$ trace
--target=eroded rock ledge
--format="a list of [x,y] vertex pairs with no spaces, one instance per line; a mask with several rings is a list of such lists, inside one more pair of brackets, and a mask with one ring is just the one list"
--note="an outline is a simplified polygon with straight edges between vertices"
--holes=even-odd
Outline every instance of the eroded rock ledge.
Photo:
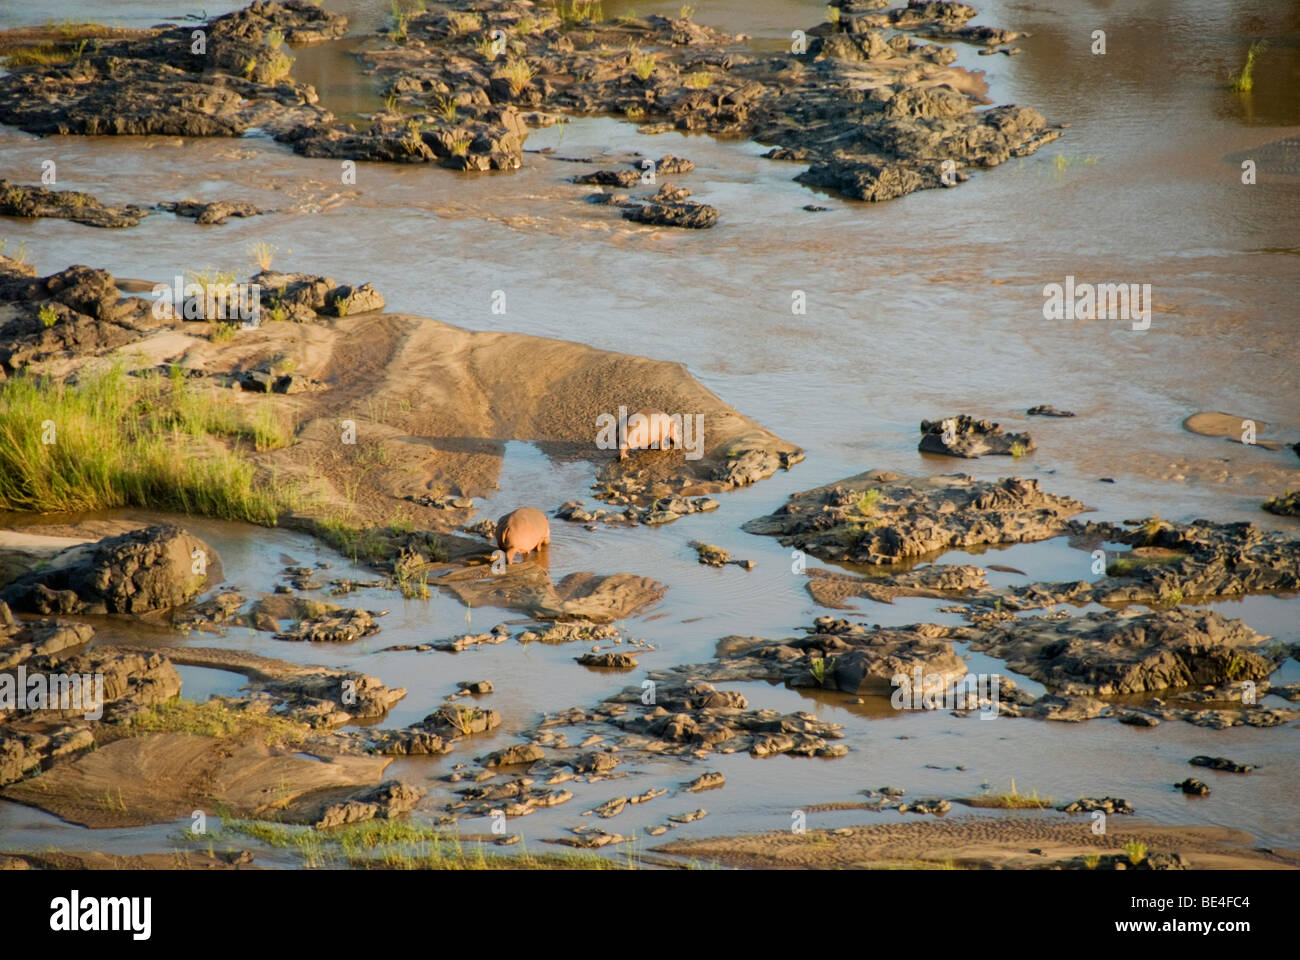
[[772,514],[749,521],[743,527],[746,532],[777,536],[783,545],[797,547],[821,559],[873,565],[893,565],[948,549],[1043,540],[1068,532],[1067,519],[1087,508],[1077,500],[1044,492],[1036,480],[1014,477],[992,482],[961,475],[912,479],[889,471],[873,470],[829,485],[792,495],[788,502]]

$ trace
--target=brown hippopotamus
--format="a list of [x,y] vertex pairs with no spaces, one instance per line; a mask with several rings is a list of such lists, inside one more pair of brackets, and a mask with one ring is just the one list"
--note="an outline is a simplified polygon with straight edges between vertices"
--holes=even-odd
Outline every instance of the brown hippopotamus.
[[662,449],[681,446],[681,439],[678,422],[662,411],[658,410],[641,410],[629,416],[619,443],[619,460],[626,460],[629,450]]
[[512,563],[516,552],[526,555],[550,542],[549,522],[541,511],[531,507],[521,507],[501,517],[496,526],[496,540],[499,547],[505,554],[507,563]]

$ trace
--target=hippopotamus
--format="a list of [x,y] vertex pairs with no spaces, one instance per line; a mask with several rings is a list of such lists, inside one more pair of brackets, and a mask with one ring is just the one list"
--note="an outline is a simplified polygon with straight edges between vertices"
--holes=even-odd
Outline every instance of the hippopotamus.
[[550,542],[549,522],[541,511],[531,507],[521,507],[501,517],[496,526],[496,540],[499,547],[505,554],[507,563],[513,563],[516,552],[526,555]]
[[656,410],[639,410],[627,418],[627,424],[619,443],[619,460],[626,460],[629,450],[639,450],[652,448],[663,449],[682,446],[678,422],[662,411]]

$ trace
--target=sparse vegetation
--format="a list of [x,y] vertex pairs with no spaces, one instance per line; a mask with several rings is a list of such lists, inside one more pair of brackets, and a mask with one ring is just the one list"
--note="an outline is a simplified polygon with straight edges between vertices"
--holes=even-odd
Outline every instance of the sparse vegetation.
[[453,11],[448,14],[448,25],[451,36],[461,36],[476,32],[482,28],[482,21],[478,13],[469,13]]
[[708,88],[713,83],[713,75],[710,71],[704,70],[700,70],[684,75],[682,82],[688,89],[701,90]]
[[1141,555],[1135,556],[1127,553],[1119,556],[1105,569],[1108,576],[1126,576],[1145,567],[1177,564],[1187,555],[1183,553],[1173,553],[1166,555],[1155,555],[1151,556]]
[[437,870],[585,869],[635,869],[640,865],[632,851],[624,858],[608,858],[580,851],[538,855],[531,854],[521,841],[510,854],[489,853],[482,842],[468,842],[433,825],[407,819],[380,819],[325,829],[259,820],[238,819],[224,814],[217,830],[203,838],[184,833],[177,839],[190,844],[228,843],[227,836],[242,836],[276,849],[293,851],[302,858],[302,866],[313,869],[350,867],[366,869]]
[[1256,41],[1250,45],[1247,52],[1246,61],[1241,71],[1233,78],[1232,89],[1239,93],[1249,92],[1253,90],[1254,81],[1253,74],[1257,58],[1263,52],[1267,45],[1265,41]]
[[408,15],[405,12],[395,14],[394,21],[394,25],[389,35],[390,39],[395,43],[404,43],[408,39],[407,26]]
[[1019,794],[1014,777],[1011,781],[1009,792],[998,794],[984,793],[968,801],[970,806],[1003,809],[1045,809],[1053,805],[1052,797],[1040,797],[1036,788],[1031,794],[1025,795]]
[[873,515],[882,495],[879,489],[873,487],[863,492],[858,498],[856,503],[856,507],[859,513],[865,516],[869,516]]
[[229,342],[233,340],[238,329],[238,324],[234,322],[218,322],[209,336],[210,342],[219,343]]
[[499,71],[497,75],[505,78],[513,95],[518,95],[531,81],[534,75],[534,71],[527,61],[519,58],[511,57]]
[[1018,459],[1024,456],[1028,453],[1028,448],[1022,443],[1016,442],[1012,444],[1010,451],[1013,458]]
[[39,318],[42,324],[46,328],[50,328],[58,321],[58,315],[52,305],[47,303],[41,306],[39,313]]
[[814,678],[820,686],[824,682],[826,668],[826,664],[824,658],[813,658],[810,662],[810,670]]
[[256,737],[268,744],[301,744],[306,738],[309,728],[306,724],[296,722],[271,714],[263,714],[231,709],[215,699],[199,704],[177,696],[163,703],[152,706],[133,715],[124,725],[128,735],[142,735],[156,733],[184,733],[217,738],[247,739]]
[[256,266],[263,272],[268,271],[272,265],[273,259],[279,248],[264,241],[257,241],[248,247],[248,252]]
[[556,11],[565,27],[572,27],[584,21],[598,22],[605,19],[601,0],[571,0],[567,3],[562,0],[557,0]]
[[657,64],[656,56],[643,53],[633,45],[629,49],[629,63],[637,77],[643,81],[648,79],[653,73]]
[[453,97],[440,97],[437,102],[437,111],[444,121],[450,124],[454,124],[457,119],[457,105]]
[[1127,841],[1122,847],[1131,864],[1136,867],[1142,863],[1146,858],[1148,850],[1146,844],[1140,841],[1135,839]]
[[40,43],[16,48],[4,56],[5,64],[10,67],[30,66],[32,65],[43,66],[66,63],[80,56],[76,50],[66,45],[57,45],[51,41],[44,41]]

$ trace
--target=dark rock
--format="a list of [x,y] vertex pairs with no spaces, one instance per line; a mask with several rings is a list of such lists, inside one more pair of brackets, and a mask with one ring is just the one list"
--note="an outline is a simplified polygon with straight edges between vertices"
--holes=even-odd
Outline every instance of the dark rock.
[[1235,773],[1248,773],[1254,768],[1250,765],[1238,763],[1223,757],[1212,757],[1204,755],[1199,755],[1187,761],[1193,765],[1205,767],[1216,770]]
[[994,454],[1018,456],[1032,452],[1037,447],[1028,433],[1014,434],[1004,434],[998,425],[987,420],[976,421],[965,414],[936,421],[922,420],[920,427],[922,438],[918,446],[919,451],[964,458],[975,458],[985,455]]
[[179,528],[167,525],[156,525],[104,539],[60,554],[51,567],[25,574],[0,591],[0,599],[19,611],[41,614],[94,614],[117,613],[139,614],[178,606],[192,599],[206,584],[206,574],[194,572],[218,562],[217,554],[210,546]]
[[0,215],[27,218],[60,218],[91,226],[116,228],[136,226],[148,212],[134,205],[116,206],[106,205],[91,195],[82,192],[50,190],[39,186],[22,186],[0,178]]

